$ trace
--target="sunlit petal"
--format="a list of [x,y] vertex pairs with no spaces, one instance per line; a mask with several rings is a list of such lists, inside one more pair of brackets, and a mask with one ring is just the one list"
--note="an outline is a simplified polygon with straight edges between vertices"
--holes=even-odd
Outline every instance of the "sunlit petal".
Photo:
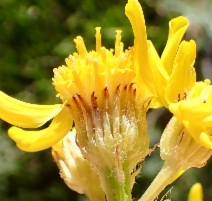
[[196,99],[183,100],[178,103],[172,104],[169,105],[169,108],[172,113],[179,118],[179,119],[188,121],[193,123],[194,124],[202,124],[200,125],[211,127],[212,123],[212,105],[209,103],[203,103],[201,99],[202,98],[194,98]]
[[183,123],[186,129],[191,136],[199,143],[205,147],[209,149],[212,149],[212,137],[207,134],[206,128],[200,125],[193,124],[187,121],[183,121]]
[[38,131],[26,131],[22,129],[15,127],[10,128],[8,132],[9,136],[16,142],[18,147],[23,150],[26,151],[30,152],[39,151],[50,147],[55,144],[59,141],[68,133],[72,126],[73,122],[70,113],[66,107],[64,107],[61,111],[53,120],[49,127],[45,129]]
[[163,64],[169,75],[171,74],[174,61],[178,47],[183,36],[188,27],[189,23],[187,19],[184,17],[180,16],[180,17],[175,18],[169,22],[169,34],[166,46],[161,57],[162,61]]
[[176,102],[180,100],[185,99],[188,93],[194,85],[196,81],[196,75],[194,67],[193,67],[196,55],[196,46],[195,42],[192,40],[189,42],[183,41],[180,46],[175,60],[171,76],[167,85],[166,94],[165,92],[165,97],[168,103],[172,102]]
[[149,108],[155,108],[153,109],[161,108],[163,105],[162,106],[161,101],[158,97],[154,97],[151,101]]
[[[154,100],[154,104],[168,107],[167,103],[164,97],[165,90],[167,86],[167,84],[169,77],[162,63],[160,58],[151,41],[147,41],[149,42],[150,55],[151,57],[150,61],[153,74],[155,87],[157,93],[158,99],[155,98]],[[157,102],[158,100],[158,104],[156,104]]]
[[11,97],[0,91],[0,119],[2,119],[7,122],[13,125],[25,128],[36,128],[42,125],[55,116],[61,111],[62,107],[63,106],[59,104],[51,105],[43,105],[31,104],[24,102],[18,100]]
[[145,21],[142,9],[138,1],[139,0],[128,0],[128,2],[125,8],[125,13],[129,19],[133,29],[135,39],[134,43],[135,53],[136,51],[135,56],[138,61],[140,68],[140,72],[142,76],[144,81],[147,85],[148,88],[151,92],[153,94],[155,93],[155,89],[153,83],[153,78],[151,70],[149,61],[148,48],[147,37],[146,30]]

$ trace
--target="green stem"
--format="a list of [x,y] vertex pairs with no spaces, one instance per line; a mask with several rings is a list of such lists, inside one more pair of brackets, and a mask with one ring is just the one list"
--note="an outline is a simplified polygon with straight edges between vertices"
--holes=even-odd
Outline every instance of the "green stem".
[[101,182],[102,187],[106,195],[107,201],[131,201],[131,194],[130,179],[130,175],[126,175],[127,172],[124,172],[125,175],[123,175],[124,177],[123,181],[119,181],[118,176],[117,174],[112,171],[114,170],[108,169],[100,169],[99,172],[99,174]]
[[163,166],[162,168],[156,177],[145,192],[139,200],[140,201],[154,201],[155,198],[163,191],[166,186],[170,184],[170,182],[178,172],[182,169],[182,165],[172,161],[166,161]]

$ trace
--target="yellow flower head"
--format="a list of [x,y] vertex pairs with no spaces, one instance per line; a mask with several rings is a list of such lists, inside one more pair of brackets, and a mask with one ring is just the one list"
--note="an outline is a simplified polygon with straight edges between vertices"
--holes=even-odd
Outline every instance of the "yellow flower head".
[[196,83],[196,73],[194,68],[194,64],[196,56],[196,45],[193,40],[180,42],[181,39],[188,26],[188,21],[182,17],[174,18],[170,23],[170,28],[168,41],[160,60],[152,45],[150,45],[152,60],[151,64],[155,85],[157,97],[153,101],[156,106],[165,106],[182,122],[189,134],[199,143],[208,148],[212,149],[211,126],[210,128],[211,110],[210,105],[211,101],[209,97],[211,96],[211,90],[210,81]]
[[169,35],[167,43],[162,55],[160,59],[158,55],[152,44],[150,43],[151,64],[154,80],[156,92],[157,95],[154,100],[155,105],[159,107],[162,106],[169,107],[169,103],[178,101],[184,98],[194,84],[196,80],[196,75],[194,67],[193,67],[196,55],[196,43],[192,40],[188,42],[184,41],[180,43],[181,40],[188,26],[188,20],[181,16],[170,21],[169,26]]
[[206,165],[206,164],[212,153],[212,150],[207,148],[203,146],[194,138],[192,136],[187,130],[182,122],[183,121],[180,121],[174,116],[167,125],[165,130],[164,131],[160,140],[160,155],[163,160],[170,164],[172,163],[176,165],[180,166],[180,169],[185,171],[186,170],[193,167],[200,168]]
[[[27,131],[17,127],[10,128],[8,132],[10,137],[15,141],[20,149],[27,151],[38,151],[53,146],[53,154],[60,168],[65,168],[67,164],[63,162],[64,154],[62,148],[58,142],[67,135],[71,128],[74,120],[77,135],[76,142],[83,156],[98,169],[98,174],[101,181],[101,185],[108,200],[131,200],[131,189],[142,165],[142,161],[149,152],[149,139],[147,131],[146,113],[149,107],[151,99],[155,94],[155,90],[151,65],[151,58],[149,44],[147,37],[143,12],[138,0],[129,0],[125,9],[126,14],[131,23],[135,37],[134,42],[134,46],[124,50],[121,40],[121,31],[117,30],[114,50],[105,48],[102,44],[101,39],[100,27],[96,28],[96,51],[87,51],[83,39],[79,36],[74,40],[78,53],[69,56],[66,60],[66,65],[54,69],[54,74],[53,83],[63,104],[51,106],[42,106],[29,104],[13,99],[2,92],[0,94],[0,118],[1,118],[16,126],[27,128],[34,128],[40,126],[53,117],[55,117],[48,128],[37,131]],[[69,186],[75,182],[70,181]],[[113,193],[109,190],[113,188]]]
[[181,121],[186,129],[193,138],[199,143],[203,146],[209,149],[212,149],[212,136],[211,138],[212,130],[212,105],[211,107],[212,99],[212,87],[210,84],[210,80],[206,79],[205,82],[197,82],[186,97],[185,96],[185,100],[180,101],[176,103],[171,103],[169,107],[171,112]]
[[[42,106],[29,104],[13,99],[2,92],[0,95],[0,102],[2,107],[0,110],[0,118],[1,118],[16,126],[10,128],[8,132],[9,136],[16,142],[18,147],[25,151],[38,151],[53,146],[54,151],[57,142],[64,138],[70,130],[74,121],[77,135],[76,140],[78,146],[84,158],[85,158],[97,168],[103,190],[106,194],[108,200],[122,200],[124,196],[131,201],[131,190],[137,176],[142,166],[142,162],[147,154],[150,153],[149,146],[149,140],[147,129],[146,113],[150,104],[151,99],[155,92],[150,64],[150,56],[143,13],[138,0],[129,0],[126,6],[126,14],[131,22],[135,38],[133,47],[123,50],[123,44],[121,41],[121,30],[116,31],[115,49],[107,49],[102,45],[101,38],[100,27],[96,28],[96,51],[87,51],[83,39],[79,36],[74,40],[78,53],[69,56],[66,60],[66,65],[54,69],[54,74],[53,83],[63,104],[51,106]],[[54,116],[54,119],[48,128],[37,131],[27,131],[17,127],[32,128],[38,127],[42,125]],[[110,194],[109,189],[115,189],[118,193]],[[59,167],[64,163],[58,158]]]
[[[99,174],[102,179],[102,183],[104,189],[109,189],[108,185],[112,182],[103,182],[113,174],[117,180],[112,184],[118,188],[122,188],[131,189],[134,182],[135,177],[138,173],[136,165],[142,161],[149,152],[149,140],[147,132],[146,112],[148,108],[154,89],[151,80],[152,79],[150,71],[144,70],[145,68],[150,69],[148,46],[146,32],[142,10],[137,0],[130,0],[126,6],[126,13],[131,22],[135,36],[135,45],[124,51],[121,39],[121,32],[119,29],[116,33],[115,48],[110,50],[102,46],[100,28],[96,28],[96,51],[87,51],[82,38],[78,36],[74,41],[78,52],[71,55],[66,59],[66,66],[62,66],[54,69],[54,74],[53,83],[61,98],[74,120],[77,133],[77,142],[84,157],[93,163],[99,170]],[[121,197],[111,198],[112,199],[121,200]],[[142,73],[148,73],[144,76]]]
[[116,35],[115,48],[109,50],[102,46],[101,45],[101,39],[100,28],[96,28],[96,51],[87,52],[84,42],[82,37],[78,36],[74,41],[78,52],[71,55],[66,59],[66,66],[62,66],[54,69],[54,74],[53,83],[60,96],[65,103],[66,100],[68,105],[71,99],[79,97],[85,101],[91,106],[96,102],[94,107],[103,108],[103,103],[106,97],[109,96],[109,102],[112,104],[117,91],[121,89],[126,88],[130,85],[137,94],[136,96],[143,96],[138,99],[143,100],[148,97],[146,86],[142,83],[142,79],[139,75],[139,66],[136,58],[136,53],[133,47],[123,51],[123,44],[121,41],[121,32],[119,29]]
[[[117,146],[122,138],[135,136],[134,142],[139,136],[128,134],[137,132],[132,129],[146,130],[145,115],[150,99],[155,92],[150,64],[150,57],[145,24],[143,13],[140,5],[137,0],[130,0],[126,6],[126,13],[131,23],[135,37],[134,46],[129,48],[124,51],[121,39],[121,31],[117,30],[114,50],[105,48],[101,43],[101,37],[100,28],[96,28],[96,51],[87,51],[84,43],[82,37],[78,36],[74,41],[78,52],[71,55],[66,59],[66,66],[61,66],[54,69],[54,73],[53,84],[58,92],[58,96],[62,99],[63,104],[59,104],[51,106],[41,106],[22,102],[14,99],[1,92],[0,95],[0,118],[16,126],[27,128],[37,128],[53,117],[55,117],[48,128],[38,131],[26,131],[16,127],[12,127],[9,131],[9,136],[16,141],[19,148],[26,151],[38,151],[49,147],[53,145],[66,135],[72,126],[74,120],[78,133],[82,120],[86,123],[85,130],[97,128],[106,131],[112,130],[111,137],[115,138],[114,132],[121,133],[116,141],[111,139],[111,145]],[[87,139],[84,134],[79,136],[77,140],[83,144]],[[148,146],[148,135],[145,134],[144,147],[144,151]],[[85,122],[89,119],[95,122]],[[120,130],[120,124],[125,126]],[[139,125],[139,121],[145,123]],[[142,135],[144,133],[139,131]]]
[[[124,10],[131,23],[134,35],[134,46],[124,50],[124,46],[121,40],[121,31],[117,29],[114,49],[108,49],[102,46],[100,28],[96,28],[96,51],[87,51],[82,37],[78,36],[75,40],[77,52],[71,55],[65,60],[66,64],[54,69],[53,83],[63,103],[51,106],[41,106],[22,102],[14,99],[0,91],[0,118],[14,125],[8,132],[9,136],[15,141],[20,149],[27,151],[38,151],[53,146],[53,156],[60,168],[69,180],[66,184],[80,192],[86,193],[86,189],[79,188],[80,181],[73,181],[70,175],[72,171],[77,178],[78,170],[75,165],[68,167],[70,162],[68,134],[74,123],[76,130],[76,141],[78,149],[73,148],[80,158],[77,162],[84,162],[83,168],[90,163],[98,170],[102,188],[108,200],[131,200],[131,190],[145,157],[149,152],[149,139],[147,131],[146,113],[150,105],[151,99],[154,97],[151,107],[166,106],[181,119],[186,126],[187,120],[179,111],[178,107],[170,104],[181,104],[188,96],[196,80],[193,66],[195,57],[195,45],[194,41],[179,43],[188,25],[187,19],[183,17],[176,18],[171,21],[168,41],[161,59],[160,59],[151,42],[147,40],[146,28],[142,8],[137,0],[129,0]],[[44,124],[54,116],[53,120],[48,128],[37,131],[27,131],[20,128],[36,128]],[[211,120],[201,121],[201,129]],[[64,148],[59,141],[63,138]],[[180,170],[181,166],[177,166],[175,170]],[[156,194],[148,194],[154,197]],[[86,170],[90,170],[87,166]]]
[[180,41],[188,26],[188,20],[182,17],[179,17],[172,20],[170,23],[169,37],[165,49],[160,59],[152,44],[150,43],[151,66],[155,84],[156,96],[153,100],[152,106],[157,107],[164,106],[168,108],[175,116],[171,119],[163,133],[160,142],[160,154],[162,159],[165,160],[164,165],[152,183],[139,201],[154,200],[167,185],[179,176],[179,174],[192,167],[197,167],[199,168],[205,165],[207,161],[211,156],[212,152],[211,126],[211,86],[209,86],[210,82],[208,80],[204,83],[196,83],[196,73],[194,68],[194,64],[196,55],[196,43],[192,40],[188,42],[184,41],[180,43]]

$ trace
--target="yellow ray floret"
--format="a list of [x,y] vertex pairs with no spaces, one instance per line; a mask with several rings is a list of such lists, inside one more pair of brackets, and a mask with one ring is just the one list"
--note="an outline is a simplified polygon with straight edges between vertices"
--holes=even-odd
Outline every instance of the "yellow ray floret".
[[149,41],[149,46],[151,54],[151,65],[154,79],[154,83],[157,94],[157,96],[153,99],[155,108],[156,107],[160,107],[163,106],[168,107],[168,105],[165,99],[164,95],[167,85],[169,78],[169,76],[166,70],[163,65],[159,56],[151,41]]
[[212,106],[210,103],[206,103],[204,104],[202,99],[200,98],[195,98],[193,99],[183,100],[178,103],[174,104],[170,104],[170,110],[174,112],[179,119],[185,120],[195,124],[201,124],[201,125],[210,127],[212,123]]
[[175,60],[173,66],[172,73],[168,81],[166,90],[165,91],[165,98],[168,104],[169,103],[176,102],[186,98],[186,97],[188,93],[194,85],[196,81],[196,75],[194,67],[193,67],[196,56],[196,46],[195,42],[192,40],[188,42],[184,41],[180,44]]
[[152,94],[155,94],[155,89],[153,83],[153,77],[152,72],[150,66],[150,61],[148,45],[147,38],[146,30],[145,21],[142,9],[138,1],[136,0],[128,0],[128,2],[125,8],[125,13],[129,19],[133,29],[135,39],[134,42],[134,46],[139,65],[140,66],[139,71],[145,83]]
[[172,68],[175,58],[178,47],[183,36],[188,27],[189,23],[187,19],[185,17],[181,16],[176,18],[175,18],[169,22],[169,34],[166,46],[162,54],[161,59],[164,66],[168,74],[171,75],[172,71]]
[[61,111],[53,120],[49,127],[45,129],[37,131],[26,131],[22,129],[15,127],[11,127],[8,132],[9,136],[16,142],[18,147],[23,150],[31,152],[38,151],[48,148],[55,144],[66,135],[70,130],[72,126],[73,122],[72,118],[67,108],[65,106]]
[[62,104],[50,105],[43,105],[31,104],[20,101],[11,97],[0,91],[0,119],[2,119],[7,122],[16,126],[22,127],[25,128],[36,128],[43,125],[45,123],[51,119],[55,116],[60,112],[62,108]]
[[208,84],[210,83],[207,79],[205,82],[197,82],[193,88],[191,90],[186,98],[186,100],[182,100],[176,103],[173,103],[169,105],[169,109],[178,119],[182,121],[186,129],[192,137],[205,147],[208,148],[212,149],[212,139],[211,134],[212,134],[211,130],[212,126],[212,105],[211,107],[212,99],[212,86]]
[[159,57],[157,52],[151,42],[149,42],[150,55],[151,59],[150,61],[153,75],[156,92],[158,97],[155,97],[153,101],[156,102],[158,106],[164,106],[168,108],[170,102],[178,100],[178,96],[180,92],[181,97],[183,96],[185,91],[190,89],[194,84],[196,80],[196,75],[195,71],[193,67],[196,54],[196,46],[195,42],[191,40],[191,41],[187,42],[183,41],[180,45],[180,42],[188,26],[188,20],[184,17],[180,16],[170,21],[169,26],[169,37],[165,48],[161,58]]

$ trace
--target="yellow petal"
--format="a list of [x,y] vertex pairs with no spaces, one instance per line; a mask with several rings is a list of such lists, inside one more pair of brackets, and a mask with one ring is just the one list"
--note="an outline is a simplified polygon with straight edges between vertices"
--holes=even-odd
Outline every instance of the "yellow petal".
[[203,146],[209,149],[212,149],[212,137],[208,135],[205,127],[195,124],[193,124],[187,121],[183,121],[183,126],[184,124],[185,128],[192,137],[199,143]]
[[181,114],[181,112],[179,110],[179,104],[180,102],[176,103],[170,103],[169,106],[170,113],[171,111],[174,115],[175,116],[180,120],[183,121]]
[[15,141],[17,145],[20,149],[25,151],[32,152],[39,151],[48,148],[52,146],[62,139],[69,131],[72,126],[73,122],[70,113],[66,107],[64,107],[61,111],[53,120],[49,127],[45,129],[38,131],[26,131],[22,129],[15,127],[11,127],[8,132],[9,136],[10,137]]
[[197,183],[193,185],[190,190],[188,197],[188,201],[203,201],[203,192],[202,185],[199,183]]
[[168,105],[164,97],[165,91],[169,77],[163,65],[159,56],[152,43],[150,42],[152,41],[147,41],[149,42],[150,56],[151,57],[150,62],[153,74],[154,79],[154,83],[156,91],[158,98],[158,104],[156,104],[157,99],[154,99],[154,104],[159,106],[159,105],[163,106],[168,107]]
[[203,103],[201,99],[202,98],[193,98],[195,99],[184,100],[174,104],[170,104],[169,106],[169,110],[178,118],[182,120],[185,120],[193,123],[194,124],[200,124],[203,126],[211,127],[212,123],[212,105],[209,103]]
[[163,64],[169,75],[171,74],[174,61],[178,47],[183,36],[188,27],[189,23],[187,19],[184,17],[180,16],[171,20],[169,23],[169,34],[166,46],[161,57],[162,61]]
[[155,109],[160,108],[164,105],[160,102],[162,101],[157,97],[154,97],[154,99],[153,97],[149,106],[149,108],[154,108]]
[[47,122],[47,121],[51,119],[61,111],[62,107],[63,106],[59,104],[51,105],[39,105],[26,103],[13,98],[0,91],[0,119],[2,119],[7,122],[13,125],[25,128],[35,128],[40,126]]
[[145,83],[152,94],[155,94],[155,89],[153,83],[153,78],[150,66],[149,60],[148,47],[146,29],[144,17],[143,12],[141,6],[138,1],[139,0],[128,0],[128,2],[125,8],[125,13],[129,19],[133,29],[135,39],[134,44],[135,52],[135,56],[138,61],[140,68],[140,73]]
[[200,140],[200,143],[205,147],[209,149],[212,149],[212,137],[207,134],[206,132],[202,132],[201,134],[200,132],[200,138],[199,136]]
[[194,85],[196,81],[196,75],[194,67],[193,67],[196,55],[196,46],[195,42],[192,40],[189,42],[183,41],[180,46],[175,60],[171,76],[167,85],[166,94],[165,92],[165,97],[168,103],[172,102],[176,102],[180,100],[185,99],[188,93]]

